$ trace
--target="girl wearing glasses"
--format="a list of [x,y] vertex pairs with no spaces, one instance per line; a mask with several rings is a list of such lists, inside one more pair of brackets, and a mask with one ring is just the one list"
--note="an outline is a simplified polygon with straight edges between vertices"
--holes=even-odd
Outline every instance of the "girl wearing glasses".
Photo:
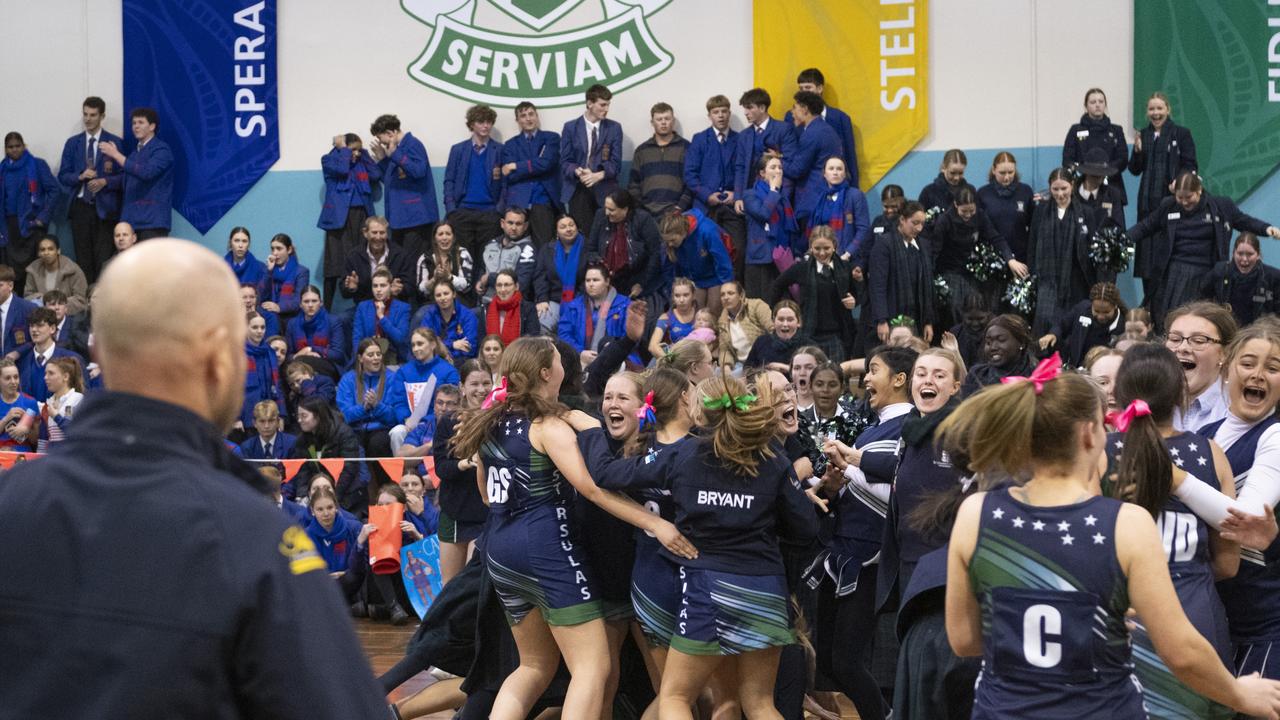
[[1188,387],[1188,403],[1184,412],[1175,412],[1174,427],[1181,431],[1195,431],[1226,416],[1226,404],[1221,375],[1224,358],[1224,349],[1236,336],[1237,326],[1229,308],[1209,302],[1194,302],[1176,309],[1167,316],[1168,329],[1165,344],[1175,355],[1183,368]]

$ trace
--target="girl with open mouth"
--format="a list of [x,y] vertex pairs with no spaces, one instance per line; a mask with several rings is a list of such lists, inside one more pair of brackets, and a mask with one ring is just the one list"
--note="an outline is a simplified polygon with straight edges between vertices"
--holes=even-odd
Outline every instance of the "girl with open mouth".
[[1209,302],[1194,302],[1175,309],[1168,317],[1168,329],[1164,345],[1174,353],[1184,372],[1188,388],[1186,409],[1175,414],[1174,427],[1180,430],[1196,431],[1208,424],[1223,419],[1227,413],[1222,374],[1225,348],[1231,344],[1237,332],[1237,326],[1229,308]]

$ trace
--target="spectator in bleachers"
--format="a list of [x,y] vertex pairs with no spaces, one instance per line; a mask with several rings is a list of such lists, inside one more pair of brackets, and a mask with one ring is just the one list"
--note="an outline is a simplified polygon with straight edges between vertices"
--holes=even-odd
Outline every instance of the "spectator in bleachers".
[[128,222],[120,221],[113,227],[113,244],[116,254],[121,253],[133,246],[137,243],[138,237],[136,232],[132,226]]
[[334,491],[326,487],[317,487],[309,497],[310,520],[305,529],[321,556],[326,562],[330,575],[336,579],[348,604],[357,605],[363,584],[364,574],[362,548],[369,534],[359,521],[341,514]]
[[685,155],[683,179],[691,195],[693,206],[705,213],[730,234],[734,249],[734,269],[736,277],[743,277],[746,252],[746,225],[743,216],[734,210],[735,201],[743,199],[734,193],[734,166],[739,134],[730,128],[731,106],[729,99],[723,95],[715,95],[707,100],[706,105],[710,127],[692,137]]
[[[789,287],[795,285],[800,288],[799,303],[803,320],[802,334],[807,336],[825,352],[831,362],[838,364],[848,357],[856,331],[856,323],[852,315],[856,302],[853,294],[852,265],[836,254],[836,233],[829,225],[821,225],[812,229],[808,256],[783,273],[774,281],[770,296],[771,304],[777,304]],[[739,350],[739,361],[745,361],[748,354]]]
[[531,233],[535,243],[540,247],[549,243],[555,231],[556,208],[559,203],[559,185],[561,138],[557,133],[541,129],[537,107],[526,100],[516,105],[514,111],[520,132],[510,138],[504,146],[502,173],[505,185],[505,203],[527,209]]
[[38,307],[15,293],[15,271],[7,265],[0,265],[0,326],[3,332],[0,336],[0,350],[8,359],[16,361],[21,353],[30,347],[30,338],[28,330],[28,314]]
[[715,327],[719,350],[718,364],[728,372],[739,369],[746,359],[757,337],[772,332],[772,314],[769,306],[762,300],[745,296],[741,283],[735,280],[721,285],[721,311]]
[[4,138],[5,154],[0,163],[0,208],[5,220],[0,232],[6,244],[0,251],[0,255],[16,272],[16,290],[21,296],[25,291],[24,269],[35,259],[37,238],[44,234],[49,225],[61,191],[57,181],[45,160],[36,157],[27,150],[22,134],[10,131]]
[[732,261],[726,246],[727,236],[712,220],[700,211],[692,210],[687,213],[668,213],[660,218],[658,226],[664,252],[660,263],[663,287],[672,287],[676,277],[689,279],[694,283],[697,303],[716,314],[720,308],[719,294],[721,285],[734,279]]
[[[793,124],[773,119],[769,113],[771,98],[768,92],[761,88],[754,88],[744,92],[739,101],[749,125],[737,137],[734,174],[735,210],[744,213],[743,196],[755,181],[753,174],[759,166],[760,158],[768,152],[783,158],[791,157],[796,153],[798,137]],[[784,181],[784,193],[791,195],[791,182]]]
[[388,364],[403,363],[410,357],[408,338],[411,311],[408,304],[392,297],[391,290],[393,279],[391,272],[386,267],[380,267],[373,272],[371,283],[373,298],[363,301],[356,307],[352,332],[352,355],[364,339],[375,338],[384,354],[384,358]]
[[562,214],[555,221],[555,241],[547,243],[538,248],[533,280],[534,300],[543,329],[549,333],[554,332],[557,326],[560,306],[572,300],[581,291],[589,258],[586,240],[570,215]]
[[[601,263],[593,263],[586,269],[584,293],[562,307],[558,325],[558,336],[579,352],[583,368],[591,364],[606,339],[625,337],[627,312],[630,300],[610,284],[610,271]],[[503,339],[503,346],[510,345],[511,340]]]
[[560,204],[573,216],[579,227],[587,227],[604,203],[606,197],[617,190],[622,161],[623,133],[619,123],[607,118],[613,94],[607,87],[596,83],[587,89],[585,97],[586,103],[583,115],[565,123],[561,133],[560,174]]
[[309,286],[310,270],[300,263],[291,237],[283,233],[279,233],[270,240],[271,253],[266,264],[266,271],[259,300],[264,308],[278,315],[281,323],[286,323],[299,314],[300,294]]
[[457,296],[452,281],[444,278],[437,278],[431,286],[431,291],[435,301],[433,305],[428,306],[421,321],[423,327],[431,329],[453,358],[459,360],[476,356],[479,344],[479,321],[471,309],[458,305],[456,301]]
[[0,410],[4,413],[0,418],[0,450],[24,452],[33,451],[37,442],[36,427],[40,413],[37,401],[30,395],[22,391],[20,373],[14,361],[7,358],[0,358]]
[[52,235],[44,235],[37,241],[37,259],[26,267],[26,285],[25,298],[33,302],[43,302],[43,295],[52,290],[59,290],[65,294],[68,299],[69,312],[76,313],[86,310],[88,287],[84,272],[76,263],[61,254],[57,238]]
[[587,248],[590,261],[602,263],[608,270],[613,287],[623,296],[633,299],[647,297],[660,290],[659,264],[660,242],[656,221],[650,214],[636,207],[633,197],[625,191],[620,190],[610,194],[604,199],[602,209],[596,213],[588,234]]
[[692,195],[684,180],[684,165],[689,142],[675,131],[675,117],[673,108],[665,102],[660,102],[652,106],[650,123],[654,131],[653,136],[638,145],[632,153],[628,191],[643,209],[657,217],[673,209],[684,211],[691,207]]
[[73,239],[76,259],[85,273],[88,282],[95,283],[102,268],[113,254],[112,229],[120,214],[120,193],[107,187],[107,178],[123,171],[121,167],[101,152],[100,144],[107,141],[122,146],[123,140],[103,128],[102,123],[106,113],[106,104],[100,97],[90,96],[82,104],[83,131],[67,139],[64,146],[57,179],[71,196],[68,208],[68,219]]
[[695,317],[699,307],[695,295],[695,287],[693,282],[687,278],[679,277],[673,280],[669,309],[658,318],[650,337],[647,349],[652,357],[657,358],[662,356],[668,348],[681,340],[693,330]]
[[58,322],[54,340],[61,346],[71,350],[85,358],[89,358],[88,338],[89,328],[88,298],[82,311],[74,315],[69,313],[68,299],[65,293],[55,289],[45,293],[42,298],[43,306],[54,311]]
[[484,245],[482,257],[482,273],[475,285],[482,306],[488,304],[494,295],[498,271],[513,270],[523,297],[534,298],[533,279],[536,262],[535,251],[528,231],[527,214],[525,210],[515,207],[506,209],[501,222],[502,233]]
[[251,312],[246,314],[247,330],[245,346],[246,360],[246,375],[244,397],[237,429],[245,433],[252,431],[255,420],[255,407],[261,401],[271,401],[276,403],[281,414],[285,411],[285,396],[281,382],[281,373],[275,353],[264,341],[266,335],[264,319],[258,312]]
[[488,105],[474,105],[466,111],[465,121],[470,137],[450,147],[443,186],[443,196],[447,221],[454,229],[459,245],[478,252],[499,227],[498,209],[501,198],[501,169],[504,145],[492,137],[492,130],[497,118],[496,112]]
[[156,136],[158,128],[158,115],[153,108],[139,107],[131,112],[131,129],[137,144],[133,152],[126,158],[113,142],[105,141],[99,145],[99,150],[120,165],[124,172],[108,177],[108,187],[122,192],[121,220],[130,223],[141,240],[167,236],[172,223],[172,195],[174,187],[174,156],[168,144]]
[[239,283],[243,286],[247,284],[261,286],[265,279],[267,272],[266,264],[256,258],[251,251],[251,235],[248,229],[244,227],[238,226],[232,229],[229,236],[225,259],[235,274]]
[[[457,411],[461,397],[460,387],[456,384],[446,384],[438,387],[435,392],[435,397],[432,403],[432,414],[424,418],[414,428],[406,430],[406,425],[398,426],[391,434],[393,451],[396,455],[411,458],[423,457],[432,453],[438,420],[446,414]],[[417,470],[425,475],[425,466],[419,465]],[[405,477],[412,477],[412,472]]]
[[1023,262],[1027,262],[1027,247],[1034,204],[1034,194],[1030,186],[1020,180],[1015,155],[1002,151],[994,157],[988,178],[990,182],[978,190],[978,203],[988,216],[998,233],[1006,242],[1014,257]]
[[417,263],[416,288],[425,304],[433,301],[433,286],[435,281],[442,278],[450,282],[456,295],[463,305],[470,307],[475,305],[477,297],[472,283],[473,269],[473,257],[470,251],[458,243],[453,227],[449,222],[445,221],[437,224],[434,231],[431,249],[418,258]]
[[386,267],[392,274],[391,296],[408,302],[413,295],[414,269],[417,255],[410,255],[406,250],[388,244],[388,220],[379,216],[370,216],[364,221],[363,234],[365,242],[348,253],[344,261],[344,276],[341,287],[341,295],[357,303],[372,299],[372,274],[378,267]]
[[27,318],[31,342],[20,354],[16,362],[21,373],[23,390],[35,398],[45,398],[48,393],[45,383],[45,368],[52,359],[62,357],[75,358],[83,367],[85,361],[77,354],[56,344],[55,337],[58,322],[55,311],[41,307],[32,310]]
[[754,170],[755,174],[742,199],[747,220],[747,245],[743,280],[748,297],[764,298],[781,270],[789,268],[794,261],[794,251],[798,248],[798,223],[790,200],[785,192],[782,160],[774,154],[762,155]]
[[259,286],[248,284],[241,284],[240,295],[245,312],[256,312],[263,316],[266,327],[266,333],[268,337],[281,334],[282,329],[278,315],[263,307],[258,301]]
[[313,366],[304,360],[294,360],[287,363],[285,371],[286,381],[296,404],[309,397],[318,397],[330,405],[336,405],[336,383],[326,375],[318,374]]
[[[336,401],[344,420],[354,433],[360,447],[368,457],[387,457],[392,455],[390,444],[389,432],[399,421],[392,398],[393,376],[387,372],[379,344],[371,337],[359,343],[353,368],[343,375],[338,385]],[[379,485],[395,479],[386,477],[380,466],[375,466],[373,470],[380,480]]]
[[[325,458],[360,458],[361,446],[355,434],[329,402],[322,397],[313,395],[305,398],[299,403],[296,413],[298,426],[301,431],[290,457],[314,460]],[[342,471],[336,481],[335,491],[341,508],[358,517],[367,516],[368,498],[367,488],[368,476],[361,463],[348,461],[344,463]],[[324,472],[317,462],[304,463],[291,482],[291,487],[286,496],[307,497],[313,479]]]
[[323,268],[326,309],[330,308],[343,275],[346,255],[358,247],[361,241],[361,229],[366,218],[374,214],[374,197],[378,182],[382,177],[382,169],[363,151],[361,138],[353,132],[333,137],[333,148],[320,160],[325,181],[325,198],[317,225],[325,234],[322,264]]
[[843,157],[840,139],[836,132],[821,116],[826,104],[817,93],[800,91],[794,94],[793,114],[796,125],[797,146],[795,153],[784,157],[784,175],[795,183],[794,199],[795,211],[803,229],[807,228],[812,214],[826,187],[824,171],[828,157]]
[[399,119],[394,115],[381,115],[372,123],[371,130],[377,141],[369,148],[382,173],[385,190],[386,224],[392,231],[391,240],[396,247],[406,253],[411,262],[424,252],[431,235],[431,227],[440,220],[431,165],[425,146],[411,133],[402,131]]
[[1265,315],[1274,313],[1280,309],[1280,270],[1263,262],[1260,244],[1256,235],[1248,232],[1242,232],[1237,236],[1231,259],[1219,262],[1204,278],[1200,287],[1200,298],[1230,306],[1238,324],[1242,327]]
[[392,450],[396,450],[406,437],[425,421],[434,424],[434,397],[439,388],[445,385],[457,385],[459,381],[458,373],[446,355],[440,355],[443,350],[434,332],[425,326],[414,329],[411,337],[412,355],[390,378],[387,393],[389,400],[395,411],[396,422],[390,433]]
[[955,204],[955,196],[962,189],[967,187],[976,192],[975,188],[965,180],[965,170],[968,163],[966,154],[961,149],[950,149],[944,153],[938,176],[918,193],[918,202],[927,211],[937,208],[944,210]]
[[243,442],[239,446],[240,455],[246,459],[255,460],[283,459],[290,457],[297,440],[296,436],[283,431],[281,427],[281,415],[279,404],[272,400],[260,400],[252,408],[254,435]]
[[[1084,101],[1084,112],[1079,121],[1071,126],[1064,140],[1062,166],[1074,169],[1085,163],[1109,166],[1109,173],[1104,176],[1107,187],[1111,187],[1119,204],[1120,218],[1127,199],[1122,174],[1128,163],[1128,150],[1125,135],[1121,126],[1112,122],[1107,113],[1108,108],[1106,94],[1098,87],[1087,89]],[[1097,151],[1093,160],[1088,155],[1093,151]]]
[[845,262],[856,262],[864,251],[863,247],[870,233],[870,218],[865,196],[859,188],[850,184],[844,160],[833,156],[826,159],[823,166],[823,176],[825,188],[809,216],[807,228],[811,229],[819,225],[827,225],[835,232],[837,253]]
[[494,281],[495,294],[485,309],[485,318],[484,329],[487,334],[499,335],[504,345],[508,345],[520,336],[541,335],[541,326],[534,303],[524,297],[521,291],[516,270],[503,268],[496,273]]
[[336,372],[346,366],[348,345],[346,341],[346,332],[341,323],[323,308],[319,289],[314,286],[306,286],[301,293],[300,301],[301,313],[287,323],[286,336],[293,357],[303,356],[319,358],[328,361]]
[[38,452],[45,452],[50,445],[64,440],[66,430],[73,417],[76,408],[84,398],[84,381],[80,362],[75,357],[58,357],[48,362],[45,369],[45,380],[48,396],[41,404],[40,427],[40,437],[37,448]]
[[480,350],[477,358],[482,366],[488,370],[493,384],[499,383],[501,375],[501,360],[506,346],[498,335],[486,335],[480,342]]

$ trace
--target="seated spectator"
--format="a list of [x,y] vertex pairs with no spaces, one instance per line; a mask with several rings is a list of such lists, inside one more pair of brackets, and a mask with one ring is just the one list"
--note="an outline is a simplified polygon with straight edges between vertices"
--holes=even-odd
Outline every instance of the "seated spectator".
[[[290,457],[314,460],[325,458],[361,458],[360,444],[355,434],[338,413],[322,397],[310,396],[300,402],[296,413],[298,426],[301,431]],[[361,463],[347,461],[337,480],[335,490],[341,508],[358,517],[367,516],[368,496],[367,492],[368,476]],[[302,465],[285,492],[288,497],[307,497],[313,479],[324,470],[318,463],[309,462]]]
[[460,402],[460,390],[457,384],[448,384],[438,387],[432,406],[432,413],[426,416],[410,430],[403,424],[392,431],[392,447],[395,454],[399,456],[415,458],[423,457],[432,453],[434,438],[438,420],[442,415],[458,410]]
[[786,374],[790,371],[791,359],[796,350],[800,347],[814,344],[813,340],[807,336],[799,333],[802,320],[801,308],[793,301],[784,298],[775,304],[773,310],[773,333],[760,335],[754,343],[744,363],[745,367],[761,367]]
[[241,284],[240,297],[246,313],[256,312],[263,317],[266,328],[267,337],[279,335],[282,329],[280,324],[278,315],[262,307],[258,302],[259,285],[247,284]]
[[3,325],[0,341],[0,349],[7,358],[16,361],[21,353],[30,347],[30,338],[28,334],[28,314],[39,306],[14,293],[15,278],[14,269],[6,265],[0,265],[0,321]]
[[[558,325],[559,337],[579,352],[582,366],[588,366],[594,359],[605,339],[625,337],[627,312],[630,300],[610,284],[610,272],[604,263],[594,262],[588,266],[584,281],[585,289],[584,293],[562,307]],[[504,338],[504,345],[511,344]]]
[[1033,340],[1030,329],[1023,317],[1013,314],[1004,314],[993,317],[988,324],[984,334],[983,361],[971,368],[962,386],[961,395],[965,398],[985,386],[1000,383],[1003,378],[1011,376],[1029,376],[1035,365]]
[[482,367],[490,373],[491,382],[495,384],[499,382],[501,375],[501,363],[505,346],[501,339],[498,335],[486,335],[481,341],[478,359]]
[[68,297],[60,290],[55,289],[45,293],[42,298],[43,306],[55,312],[58,323],[55,333],[55,340],[60,346],[73,351],[85,358],[89,358],[88,338],[90,326],[86,299],[86,311],[75,315],[68,314]]
[[405,520],[412,524],[416,541],[437,532],[439,515],[439,510],[432,502],[425,500],[426,486],[422,477],[412,473],[406,473],[400,480],[399,485],[406,497],[405,502]]
[[373,295],[372,299],[361,302],[355,309],[352,334],[352,355],[364,339],[373,338],[377,341],[388,364],[405,361],[409,356],[408,340],[411,309],[407,303],[394,299],[391,294],[393,276],[387,268],[379,267],[372,275],[371,284]]
[[[367,457],[387,457],[391,455],[389,432],[399,422],[391,394],[391,378],[386,370],[381,349],[374,339],[370,338],[360,342],[353,369],[344,374],[337,387],[337,404],[345,421],[354,433],[360,446]],[[372,468],[382,484],[395,479],[387,477],[379,465]]]
[[362,232],[365,242],[347,254],[344,260],[343,272],[344,276],[340,288],[341,295],[357,303],[372,299],[372,274],[379,267],[386,267],[392,274],[391,296],[408,302],[415,293],[413,289],[415,257],[411,257],[401,246],[388,244],[388,220],[379,216],[369,216],[364,222]]
[[430,302],[434,294],[434,284],[441,279],[447,280],[453,288],[460,302],[468,307],[475,306],[476,296],[472,283],[473,259],[469,250],[457,243],[453,226],[446,221],[436,224],[431,250],[419,256],[417,263],[417,288],[424,302]]
[[225,259],[235,274],[239,283],[243,286],[247,284],[257,287],[264,282],[267,272],[266,264],[256,258],[250,250],[251,236],[247,228],[237,226],[231,230],[228,243]]
[[479,322],[476,316],[470,309],[456,304],[457,295],[452,282],[446,279],[438,279],[431,285],[435,303],[427,307],[421,322],[423,327],[430,328],[456,361],[476,356],[479,344]]
[[533,281],[534,299],[543,328],[549,333],[554,332],[557,326],[560,306],[572,300],[582,290],[588,259],[585,240],[572,217],[564,213],[556,220],[556,241],[547,243],[538,249]]
[[[378,567],[370,567],[366,573],[366,599],[368,616],[372,619],[389,619],[393,625],[403,625],[410,621],[410,616],[403,608],[397,593],[403,595],[403,585],[400,581],[400,574],[398,570],[389,570],[380,572]],[[377,505],[406,504],[407,499],[404,492],[395,482],[387,484],[378,491]],[[406,518],[401,521],[402,545],[408,545],[422,538],[422,534],[418,532],[412,521]],[[378,529],[376,525],[366,524],[366,528]],[[359,609],[353,609],[353,615],[359,616]]]
[[1124,315],[1127,310],[1115,283],[1101,282],[1092,286],[1088,298],[1078,303],[1060,318],[1058,325],[1049,333],[1039,338],[1038,343],[1041,351],[1053,348],[1060,352],[1064,365],[1071,367],[1081,366],[1087,353],[1095,347],[1103,346],[1108,347],[1124,332]]
[[408,435],[422,423],[428,421],[434,422],[434,397],[439,387],[448,384],[456,385],[459,381],[457,372],[446,356],[442,356],[440,344],[435,335],[429,328],[419,327],[414,330],[411,340],[412,357],[395,372],[390,381],[391,385],[388,389],[389,400],[395,410],[396,422],[390,433],[390,449],[395,453]]
[[319,397],[330,405],[336,405],[336,384],[326,375],[317,374],[315,368],[303,359],[295,359],[286,366],[286,381],[296,404],[306,398],[314,396]]
[[4,414],[0,418],[0,451],[32,452],[38,439],[35,430],[40,413],[37,401],[30,395],[21,391],[21,380],[19,371],[12,359],[0,358],[0,409]]
[[1231,259],[1218,262],[1205,276],[1200,285],[1199,296],[1203,299],[1230,306],[1239,326],[1244,327],[1260,317],[1280,311],[1280,270],[1262,262],[1261,248],[1257,236],[1249,232],[1242,232],[1237,236]]
[[116,254],[121,253],[135,245],[138,239],[136,232],[130,223],[124,221],[120,221],[113,227],[113,244]]
[[1135,308],[1128,311],[1125,316],[1125,339],[1143,342],[1151,341],[1154,337],[1155,330],[1153,320],[1149,311],[1144,308]]
[[280,316],[281,322],[285,322],[298,315],[300,308],[300,292],[309,287],[310,271],[298,261],[292,239],[287,234],[279,233],[272,238],[270,244],[271,251],[267,264],[259,300],[264,308]]
[[255,404],[252,411],[253,419],[252,426],[257,433],[239,445],[239,454],[247,460],[261,460],[282,459],[290,457],[297,440],[296,436],[281,431],[281,416],[279,405],[271,400],[262,400]]
[[505,211],[502,221],[502,233],[484,246],[482,256],[483,273],[476,282],[476,290],[480,297],[480,305],[489,304],[497,291],[496,284],[499,271],[510,270],[522,294],[530,298],[535,297],[532,281],[536,263],[534,248],[528,232],[527,211],[513,206]]
[[285,410],[285,396],[281,382],[280,369],[274,352],[265,343],[265,322],[260,314],[253,312],[246,315],[247,329],[245,346],[246,360],[246,373],[244,397],[240,416],[234,428],[240,432],[237,440],[243,439],[253,428],[256,405],[262,401],[274,402],[282,414]]
[[652,332],[647,349],[652,357],[659,357],[665,352],[665,348],[677,343],[693,330],[695,317],[699,306],[695,298],[695,287],[693,282],[687,278],[677,277],[672,281],[670,309],[659,317]]
[[57,238],[51,235],[44,235],[37,242],[37,259],[26,267],[26,285],[25,296],[27,300],[41,303],[44,293],[56,289],[64,293],[68,299],[69,312],[76,313],[84,311],[88,306],[87,294],[88,290],[85,275],[79,266],[71,260],[61,255]]
[[56,314],[53,310],[43,307],[32,310],[28,318],[28,326],[31,342],[20,354],[17,363],[21,376],[23,390],[34,397],[43,398],[48,396],[48,390],[45,383],[45,368],[50,360],[61,357],[75,358],[84,367],[84,360],[78,354],[57,345],[54,337],[58,323]]
[[40,434],[37,450],[44,453],[51,444],[65,440],[65,431],[74,414],[76,408],[84,398],[84,385],[82,369],[78,360],[73,357],[58,357],[48,362],[45,371],[45,383],[50,395],[41,403]]
[[347,365],[347,346],[344,327],[323,308],[319,290],[314,286],[307,286],[300,297],[301,313],[288,322],[285,335],[294,358],[306,357],[326,360],[337,371]]
[[272,498],[277,506],[291,522],[305,529],[311,518],[309,512],[305,506],[283,497],[281,490],[283,475],[280,469],[272,465],[259,465],[257,468],[259,475],[266,479],[272,489]]
[[275,354],[277,359],[278,364],[282,369],[285,366],[288,354],[288,344],[286,339],[281,335],[268,335],[265,341]]
[[722,284],[734,279],[732,261],[723,239],[721,228],[700,211],[695,209],[688,212],[664,215],[659,222],[659,230],[665,253],[661,266],[664,285],[670,285],[676,277],[688,278],[695,284],[698,303],[716,313],[720,307],[719,292]]
[[337,580],[347,602],[354,607],[358,604],[363,609],[363,602],[359,600],[365,574],[362,550],[370,530],[358,521],[340,514],[337,498],[332,490],[326,487],[317,487],[309,497],[310,520],[304,529],[317,550],[326,562],[330,575]]
[[756,339],[762,335],[772,332],[772,316],[769,305],[760,299],[744,297],[742,285],[735,280],[724,284],[721,289],[722,310],[718,320],[716,333],[718,340],[719,355],[718,362],[728,372],[741,369]]
[[485,333],[500,336],[504,345],[508,345],[520,336],[535,336],[541,334],[541,327],[534,303],[524,298],[519,288],[519,282],[516,271],[507,269],[497,271],[494,283],[495,294],[485,310]]

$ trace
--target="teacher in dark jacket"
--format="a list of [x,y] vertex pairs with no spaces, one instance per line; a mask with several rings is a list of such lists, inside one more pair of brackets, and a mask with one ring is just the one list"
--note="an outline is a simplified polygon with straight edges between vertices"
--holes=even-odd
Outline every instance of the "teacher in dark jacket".
[[1240,327],[1246,326],[1261,316],[1280,312],[1280,270],[1263,263],[1259,241],[1253,233],[1244,232],[1237,236],[1232,259],[1217,263],[1204,280],[1200,288],[1200,299],[1209,300],[1221,305],[1229,305]]
[[1156,211],[1139,221],[1128,233],[1137,247],[1146,245],[1148,249],[1135,269],[1135,273],[1149,282],[1147,303],[1159,328],[1167,311],[1199,297],[1202,281],[1215,264],[1228,259],[1232,230],[1280,238],[1280,229],[1242,212],[1233,201],[1224,196],[1212,196],[1204,190],[1200,177],[1188,171],[1174,181],[1174,197],[1165,199]]

